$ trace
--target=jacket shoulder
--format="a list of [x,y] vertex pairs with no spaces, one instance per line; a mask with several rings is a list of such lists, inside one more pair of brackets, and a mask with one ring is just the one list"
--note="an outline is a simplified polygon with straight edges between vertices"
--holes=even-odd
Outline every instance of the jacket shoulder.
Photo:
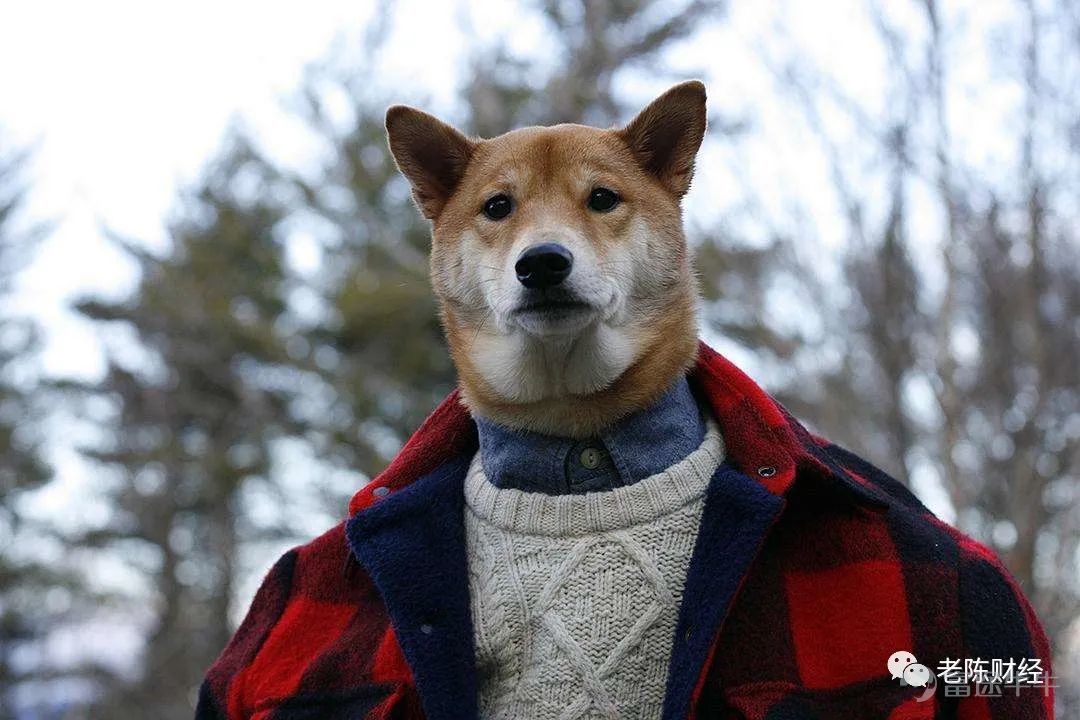
[[887,501],[888,508],[880,514],[881,522],[896,545],[899,561],[929,562],[958,569],[965,565],[979,566],[1019,589],[1016,581],[998,556],[993,550],[937,517],[912,492],[908,487],[881,469],[852,452],[834,444],[828,444],[824,449],[838,465],[858,482],[868,486]]
[[887,499],[889,507],[869,524],[879,527],[883,555],[893,556],[904,587],[913,643],[927,648],[928,652],[958,658],[1025,662],[1044,683],[994,700],[1009,717],[1028,718],[1052,717],[1052,691],[1049,686],[1051,650],[1043,628],[1023,588],[995,551],[935,516],[905,485],[863,458],[834,444],[825,447],[830,456],[857,481],[865,483]]
[[201,720],[245,718],[260,710],[281,704],[298,695],[335,693],[354,689],[367,678],[378,643],[387,631],[388,619],[368,576],[350,555],[344,521],[309,543],[287,551],[272,567],[259,588],[243,622],[216,662],[211,666],[202,687],[196,717]]
[[908,487],[885,471],[851,451],[834,443],[819,439],[823,451],[846,472],[859,482],[872,488],[890,501],[890,505],[901,507],[920,514],[930,512],[925,506],[911,491]]

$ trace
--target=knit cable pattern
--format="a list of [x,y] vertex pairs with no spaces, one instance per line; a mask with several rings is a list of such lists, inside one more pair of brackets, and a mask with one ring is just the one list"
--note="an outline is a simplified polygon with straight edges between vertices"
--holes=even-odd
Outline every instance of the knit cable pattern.
[[696,539],[706,488],[725,454],[719,430],[711,419],[703,444],[682,461],[663,472],[617,490],[581,495],[552,496],[496,487],[486,480],[478,457],[473,460],[465,483],[470,595],[480,689],[481,714],[485,718],[522,718],[573,720],[579,718],[655,718],[661,715],[669,661],[686,572]]

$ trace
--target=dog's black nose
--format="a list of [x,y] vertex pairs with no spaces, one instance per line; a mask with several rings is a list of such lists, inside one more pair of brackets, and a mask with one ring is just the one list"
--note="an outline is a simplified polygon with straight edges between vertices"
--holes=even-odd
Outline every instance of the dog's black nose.
[[527,248],[522,252],[515,265],[515,269],[518,280],[528,289],[542,289],[559,285],[569,276],[573,263],[573,257],[570,251],[561,244],[553,242],[545,242]]

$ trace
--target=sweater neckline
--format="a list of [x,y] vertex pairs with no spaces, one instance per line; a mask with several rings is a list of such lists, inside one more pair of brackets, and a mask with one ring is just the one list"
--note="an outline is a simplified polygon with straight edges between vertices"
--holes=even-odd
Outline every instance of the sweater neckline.
[[496,487],[484,474],[480,452],[474,455],[465,479],[464,490],[467,507],[480,518],[501,529],[524,534],[555,536],[576,536],[621,529],[658,519],[703,496],[713,475],[724,458],[724,444],[717,423],[708,416],[705,436],[700,446],[684,458],[667,469],[629,485],[610,490],[580,494],[555,495]]

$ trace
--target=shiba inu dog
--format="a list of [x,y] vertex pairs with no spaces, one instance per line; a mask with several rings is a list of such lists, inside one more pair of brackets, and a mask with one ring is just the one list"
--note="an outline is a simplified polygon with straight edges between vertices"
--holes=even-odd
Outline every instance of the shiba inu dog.
[[706,129],[706,95],[703,83],[689,80],[666,91],[623,128],[603,129],[571,124],[520,129],[489,139],[472,139],[433,116],[407,106],[392,106],[385,117],[390,146],[401,171],[409,179],[417,205],[432,224],[431,275],[452,357],[458,370],[463,398],[471,411],[507,426],[544,433],[586,437],[655,400],[693,362],[697,345],[696,311],[697,288],[683,231],[680,202],[690,186],[695,157]]
[[384,471],[355,492],[346,519],[311,542],[287,552],[270,571],[237,633],[207,675],[197,709],[198,720],[249,720],[256,717],[473,718],[928,718],[932,716],[1053,718],[1050,686],[938,704],[894,682],[889,658],[915,648],[921,661],[945,657],[1029,658],[1049,674],[1050,645],[1030,604],[992,552],[933,517],[899,482],[849,451],[811,433],[743,372],[696,338],[696,284],[682,228],[680,203],[689,186],[706,123],[704,87],[688,81],[659,96],[625,127],[605,129],[571,125],[518,129],[493,139],[472,139],[422,111],[397,105],[386,114],[390,147],[432,229],[431,276],[461,384],[433,411]]

